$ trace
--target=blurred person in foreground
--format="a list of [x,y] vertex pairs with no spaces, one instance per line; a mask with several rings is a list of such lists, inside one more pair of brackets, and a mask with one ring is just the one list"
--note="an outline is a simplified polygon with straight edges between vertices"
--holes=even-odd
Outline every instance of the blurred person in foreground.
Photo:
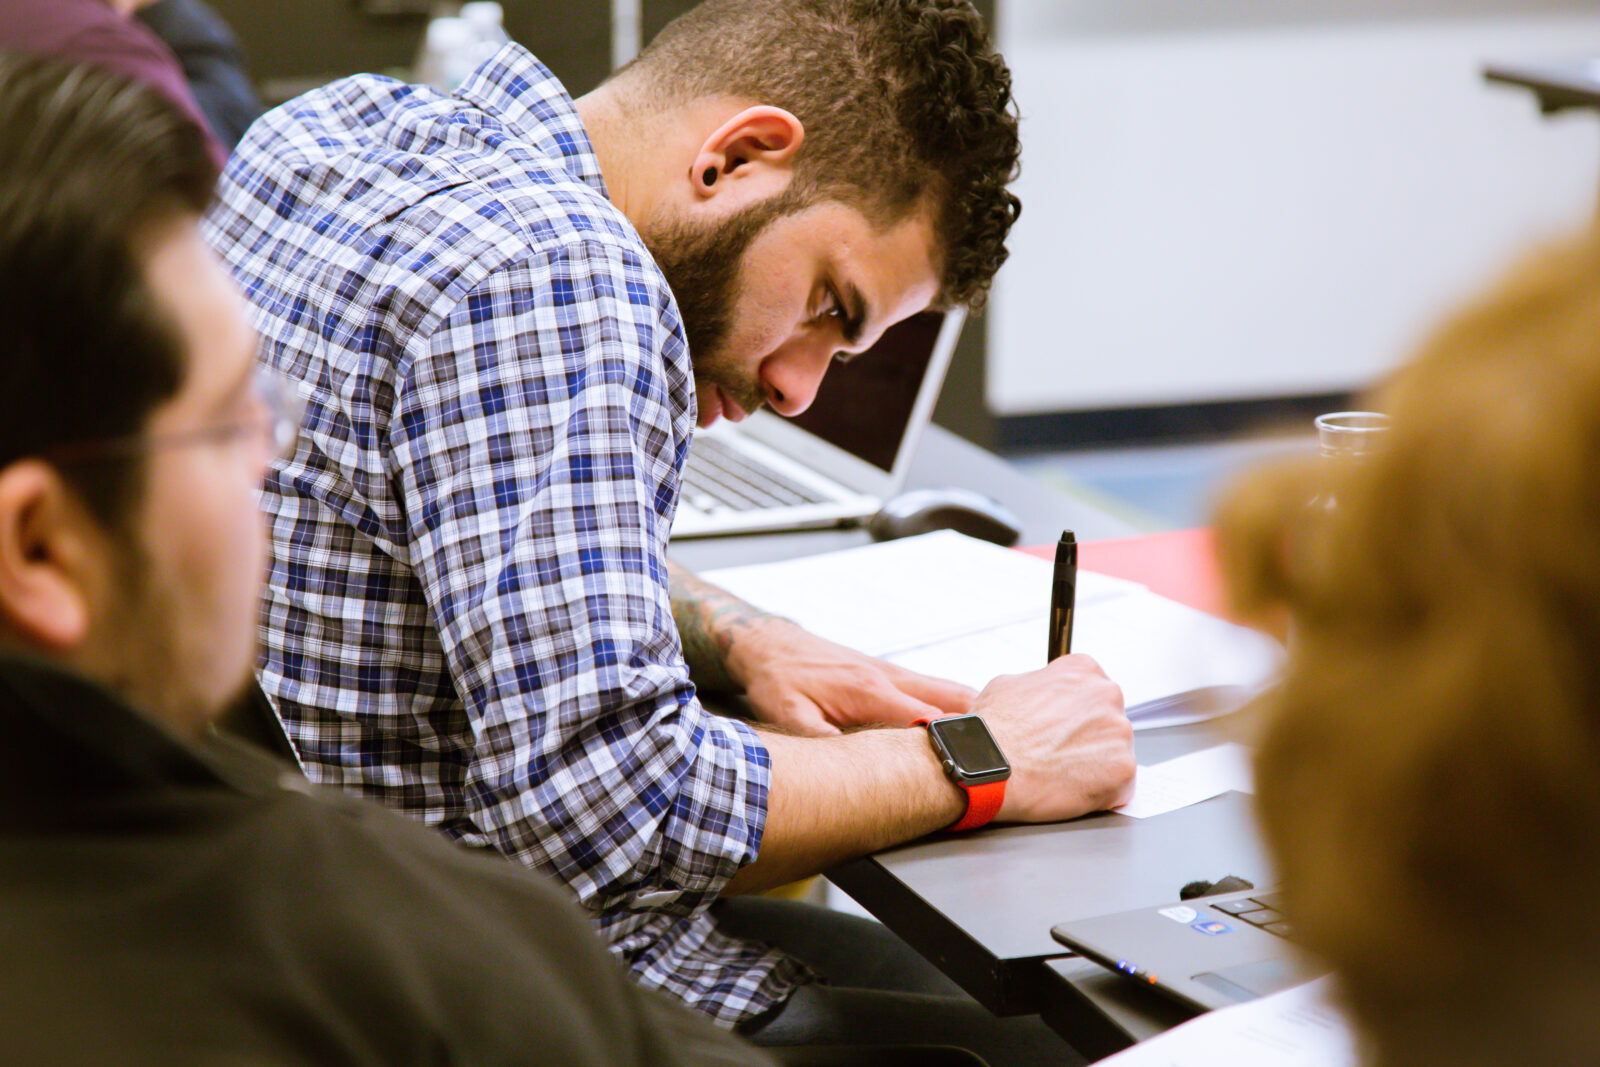
[[[1344,1001],[1376,1064],[1415,1067],[1506,1064],[1533,1053],[1538,1063],[1594,1063],[1600,1031],[1600,560],[1600,229],[1528,260],[1487,297],[1452,321],[1371,400],[1395,425],[1385,450],[1356,467],[1328,471],[1314,462],[1263,473],[1239,486],[1222,506],[1217,538],[1238,616],[1258,620],[1293,619],[1292,658],[1281,685],[1265,699],[1268,715],[1258,757],[1258,806],[1301,941],[1338,968]],[[1310,526],[1305,503],[1331,480],[1338,507]]]
[[7,323],[0,374],[0,897],[0,1060],[9,1063],[558,1063],[562,1064],[761,1063],[765,1057],[686,1009],[631,982],[560,892],[497,857],[471,853],[376,805],[313,786],[294,767],[218,735],[208,725],[250,679],[266,537],[256,498],[273,448],[294,438],[293,406],[257,370],[243,302],[198,231],[216,174],[200,130],[150,89],[100,69],[0,55],[0,318]]

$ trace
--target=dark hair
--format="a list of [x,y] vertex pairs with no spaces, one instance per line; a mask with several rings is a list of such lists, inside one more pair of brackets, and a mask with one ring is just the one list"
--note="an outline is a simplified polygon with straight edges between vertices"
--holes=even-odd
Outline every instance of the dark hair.
[[670,104],[725,92],[791,110],[806,127],[806,139],[797,158],[795,180],[810,201],[828,196],[862,208],[879,224],[896,222],[928,197],[936,207],[935,226],[944,261],[941,302],[981,306],[990,281],[1007,256],[1004,241],[1022,206],[1007,187],[1017,174],[1020,149],[1009,69],[992,47],[979,15],[967,0],[707,0],[666,26],[624,73],[644,78],[652,99]]
[[[185,370],[181,340],[145,280],[134,242],[150,224],[185,212],[198,215],[209,201],[217,174],[201,132],[155,91],[115,74],[51,59],[0,54],[0,269],[0,322],[5,323],[0,376],[0,466],[72,443],[136,434],[155,407],[178,392]],[[100,519],[116,524],[140,488],[136,462],[65,464],[63,472]]]

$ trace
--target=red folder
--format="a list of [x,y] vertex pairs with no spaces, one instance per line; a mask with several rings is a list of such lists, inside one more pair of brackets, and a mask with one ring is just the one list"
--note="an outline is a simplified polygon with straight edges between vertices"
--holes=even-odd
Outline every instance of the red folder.
[[[1223,599],[1213,551],[1212,535],[1209,527],[1164,532],[1129,538],[1081,542],[1079,549],[1079,569],[1135,580],[1161,595],[1212,614],[1222,615]],[[1049,559],[1053,557],[1054,545],[1024,547],[1023,551]]]

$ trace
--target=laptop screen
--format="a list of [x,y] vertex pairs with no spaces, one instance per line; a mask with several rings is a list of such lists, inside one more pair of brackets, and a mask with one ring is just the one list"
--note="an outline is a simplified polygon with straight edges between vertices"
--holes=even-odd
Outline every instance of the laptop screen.
[[909,424],[945,315],[941,312],[929,311],[917,314],[888,329],[874,347],[845,363],[833,365],[825,375],[815,401],[805,412],[789,420],[829,443],[886,472],[892,471]]

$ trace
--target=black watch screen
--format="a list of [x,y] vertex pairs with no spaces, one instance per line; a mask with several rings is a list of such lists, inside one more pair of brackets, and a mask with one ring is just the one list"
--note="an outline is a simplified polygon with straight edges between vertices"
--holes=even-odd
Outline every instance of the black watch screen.
[[1010,776],[1011,768],[986,725],[978,715],[965,715],[929,720],[928,727],[930,736],[948,772],[961,784],[971,785],[1004,780]]

